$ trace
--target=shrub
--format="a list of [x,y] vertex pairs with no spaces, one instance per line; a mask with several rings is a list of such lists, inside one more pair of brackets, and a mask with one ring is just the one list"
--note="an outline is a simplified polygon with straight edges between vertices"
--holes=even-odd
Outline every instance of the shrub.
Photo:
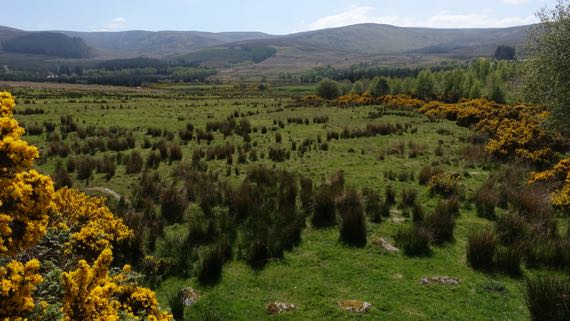
[[171,313],[174,318],[174,320],[184,320],[184,309],[183,294],[184,294],[182,289],[178,289],[170,292],[167,295],[167,301],[169,305]]
[[382,201],[379,193],[371,189],[364,189],[363,194],[365,201],[365,210],[367,215],[373,223],[378,223],[381,221],[383,215],[382,210]]
[[338,85],[335,81],[328,79],[322,79],[318,84],[316,88],[316,93],[319,97],[324,99],[331,100],[338,98],[341,94],[341,92]]
[[412,215],[412,221],[415,223],[419,223],[423,222],[425,217],[425,213],[423,208],[420,204],[416,204],[413,206]]
[[394,238],[398,247],[403,250],[404,254],[408,256],[425,256],[430,254],[430,248],[431,236],[430,231],[422,227],[414,225],[410,226],[405,226],[398,229]]
[[176,144],[170,144],[169,153],[168,152],[170,162],[183,160],[182,159],[183,154],[180,145]]
[[517,276],[521,274],[521,269],[520,267],[522,259],[522,251],[516,246],[500,247],[498,248],[495,255],[495,264],[497,268],[506,273],[512,276]]
[[455,216],[453,212],[449,210],[449,207],[441,204],[437,206],[433,213],[425,218],[423,225],[427,227],[432,233],[434,243],[439,244],[449,241],[453,240],[453,233],[455,226]]
[[312,213],[314,208],[313,191],[313,183],[310,177],[301,177],[300,182],[301,188],[300,193],[301,205],[304,212],[307,216]]
[[90,157],[86,157],[84,158],[80,158],[76,160],[76,164],[77,178],[79,180],[88,180],[91,178],[94,168],[95,170],[96,165],[95,161]]
[[160,194],[160,202],[161,214],[164,219],[170,224],[178,223],[182,221],[183,216],[187,206],[187,203],[184,195],[173,186],[171,186],[162,190]]
[[338,210],[341,218],[340,231],[340,240],[348,245],[363,247],[366,243],[366,222],[360,198],[358,194],[355,190],[351,189],[346,191],[342,198],[338,201]]
[[270,146],[269,148],[268,155],[271,160],[275,162],[282,162],[290,158],[290,154],[288,150],[285,148],[277,146]]
[[312,225],[319,228],[332,226],[336,224],[335,199],[335,194],[332,189],[329,185],[324,184],[319,187],[315,194],[314,207],[314,211],[313,215],[311,219]]
[[385,192],[385,204],[389,206],[396,204],[396,193],[392,186],[390,185],[386,187]]
[[225,262],[228,250],[228,246],[223,240],[212,246],[203,248],[200,252],[197,264],[197,271],[196,273],[198,281],[202,284],[211,284],[215,283],[220,279],[224,262]]
[[497,237],[491,229],[481,229],[483,230],[473,231],[468,235],[467,250],[467,262],[473,269],[480,270],[490,270],[493,266],[497,243]]
[[417,190],[413,188],[409,188],[409,189],[402,190],[401,195],[401,204],[402,208],[407,208],[412,207],[416,204],[417,194]]
[[443,173],[432,177],[429,181],[428,185],[429,191],[431,195],[440,195],[446,197],[454,196],[459,194],[460,184],[459,182],[461,178],[459,175],[447,173]]
[[419,175],[419,184],[422,185],[427,185],[432,177],[440,174],[444,172],[440,168],[429,166],[422,168]]
[[495,219],[496,217],[495,209],[499,202],[499,199],[496,192],[487,184],[483,184],[477,191],[474,196],[474,202],[476,207],[477,215],[484,218],[491,219]]
[[56,164],[55,170],[53,175],[52,175],[54,182],[54,188],[59,189],[63,187],[69,187],[71,188],[73,184],[71,177],[66,169],[62,164],[59,160]]
[[143,165],[143,160],[141,154],[137,151],[132,151],[129,155],[127,159],[125,164],[126,166],[126,173],[129,174],[135,174],[139,173],[142,169]]
[[530,312],[533,321],[567,321],[570,314],[570,280],[557,276],[547,276],[545,277],[536,276],[526,279],[526,302]]
[[501,243],[506,244],[514,244],[526,239],[529,232],[529,228],[523,217],[515,213],[508,213],[497,218],[496,226],[497,234]]

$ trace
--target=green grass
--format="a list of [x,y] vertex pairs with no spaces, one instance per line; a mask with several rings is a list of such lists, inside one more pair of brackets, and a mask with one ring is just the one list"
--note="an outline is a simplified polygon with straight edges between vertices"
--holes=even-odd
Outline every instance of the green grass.
[[[465,201],[455,231],[455,241],[433,249],[432,256],[424,258],[408,258],[402,255],[382,255],[371,241],[378,237],[392,238],[400,224],[389,221],[378,224],[368,223],[368,245],[362,249],[346,247],[339,242],[338,228],[322,230],[305,229],[301,245],[285,255],[284,259],[272,261],[261,271],[254,271],[243,262],[235,260],[224,266],[221,283],[210,287],[200,287],[195,279],[168,278],[157,290],[160,301],[166,305],[168,293],[187,285],[200,289],[201,298],[198,304],[187,310],[187,320],[195,320],[205,310],[213,310],[225,320],[267,320],[265,305],[273,301],[283,301],[299,305],[299,310],[270,318],[279,320],[529,320],[529,314],[524,302],[523,281],[500,275],[486,275],[467,267],[465,255],[467,236],[471,230],[490,223],[475,216],[475,208]],[[97,91],[86,88],[16,90],[19,108],[43,108],[47,113],[38,115],[15,115],[18,120],[27,124],[51,121],[59,124],[59,116],[71,114],[80,126],[92,125],[98,127],[120,126],[132,129],[137,140],[137,150],[147,154],[140,147],[148,127],[157,127],[176,132],[190,122],[197,128],[204,128],[208,121],[225,119],[235,111],[246,114],[253,127],[276,127],[283,137],[283,146],[290,148],[290,141],[296,141],[299,148],[305,138],[326,140],[328,130],[341,131],[344,127],[363,128],[368,124],[391,123],[408,123],[417,129],[417,133],[330,141],[328,151],[311,150],[302,157],[293,150],[289,161],[275,164],[265,157],[256,162],[238,166],[240,175],[235,175],[235,159],[231,177],[226,177],[226,160],[208,161],[209,171],[233,183],[241,182],[249,167],[261,165],[274,166],[311,177],[317,184],[338,170],[344,170],[347,185],[359,189],[369,187],[383,194],[386,186],[392,185],[398,193],[403,189],[414,188],[418,189],[418,201],[429,214],[439,200],[429,196],[426,186],[419,186],[417,179],[421,167],[437,163],[446,171],[461,174],[466,196],[470,196],[489,174],[486,169],[469,167],[459,154],[471,132],[448,121],[430,122],[419,114],[389,115],[373,120],[367,118],[370,111],[376,110],[378,106],[343,109],[332,107],[308,108],[285,108],[292,100],[290,95],[311,91],[303,88],[280,88],[268,93],[235,91],[231,86],[162,85],[140,90]],[[129,197],[133,184],[137,183],[139,175],[126,175],[124,166],[119,165],[115,176],[108,182],[98,173],[89,184],[74,179],[74,186],[80,189],[106,187]],[[383,161],[378,157],[397,144],[411,142],[424,146],[425,154],[416,158],[389,154]],[[346,299],[366,300],[374,305],[369,314],[357,316],[341,311],[335,302]],[[259,131],[250,135],[257,151],[266,155],[269,147],[275,145],[275,132],[271,130],[264,135]],[[330,117],[327,124],[274,126],[273,120],[287,122],[288,117],[311,118],[322,115]],[[429,276],[452,276],[462,280],[459,286],[419,285],[420,278]],[[415,179],[410,181],[391,181],[384,176],[386,171],[415,173]],[[245,142],[238,135],[225,138],[217,132],[212,145],[221,145],[228,141],[240,147]],[[189,160],[195,147],[208,148],[205,142],[193,142],[183,146],[184,160]],[[53,171],[58,158],[50,158],[38,168],[50,175]],[[172,165],[162,163],[158,171],[169,181],[176,162]],[[45,150],[46,144],[44,137],[27,135],[25,139]],[[498,283],[505,287],[506,291],[492,292],[484,290]],[[182,233],[184,226],[166,228],[166,233]],[[434,150],[441,142],[444,156],[436,156]],[[73,133],[65,140],[70,143],[77,140]],[[392,216],[401,216],[401,211],[394,210]]]

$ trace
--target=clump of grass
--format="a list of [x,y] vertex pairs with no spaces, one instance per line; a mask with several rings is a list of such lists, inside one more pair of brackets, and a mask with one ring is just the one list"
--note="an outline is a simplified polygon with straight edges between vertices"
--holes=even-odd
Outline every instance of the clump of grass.
[[431,231],[434,243],[439,244],[453,240],[453,233],[455,226],[455,213],[452,206],[448,205],[447,202],[441,202],[435,209],[433,213],[425,218],[423,224],[426,227]]
[[173,186],[163,189],[160,195],[160,205],[162,217],[170,224],[178,223],[182,221],[183,216],[187,206],[187,202],[184,195],[178,190]]
[[335,194],[332,188],[328,185],[324,184],[317,190],[315,194],[314,207],[314,211],[313,215],[311,219],[312,225],[319,228],[332,226],[336,225],[335,197]]
[[488,270],[492,269],[497,245],[497,241],[495,233],[490,229],[479,230],[471,232],[468,237],[467,250],[467,263],[473,268],[479,270]]
[[382,201],[379,193],[371,189],[367,188],[363,190],[363,194],[365,201],[365,210],[367,215],[373,223],[379,223],[383,217],[382,208]]
[[417,224],[423,222],[425,217],[425,213],[423,207],[419,204],[416,203],[413,208],[412,211],[412,221]]
[[491,219],[495,219],[496,215],[495,210],[499,202],[499,199],[496,192],[492,188],[489,184],[485,184],[477,190],[474,196],[474,202],[476,207],[477,215],[484,218]]
[[522,259],[522,252],[520,248],[516,246],[510,246],[508,247],[499,247],[496,252],[495,259],[495,264],[498,269],[512,276],[517,276],[521,274],[521,269],[520,267]]
[[432,177],[433,177],[442,173],[443,173],[443,170],[437,167],[430,166],[426,166],[421,169],[419,174],[418,179],[420,185],[427,185]]
[[567,321],[570,314],[570,280],[557,276],[551,276],[543,277],[536,276],[526,279],[526,302],[530,312],[533,321]]
[[417,198],[417,190],[413,188],[410,188],[402,190],[401,195],[401,204],[402,208],[410,208],[415,206]]
[[197,271],[196,275],[198,280],[201,284],[214,284],[221,278],[222,268],[225,261],[228,256],[228,245],[222,240],[212,246],[206,247],[199,253],[196,267]]
[[346,191],[342,198],[338,201],[338,208],[341,220],[340,229],[340,240],[344,243],[348,245],[362,247],[366,245],[366,221],[364,215],[364,213],[358,193],[355,190],[351,189]]
[[431,232],[425,228],[415,225],[410,226],[405,226],[398,229],[394,238],[398,247],[403,250],[404,254],[408,256],[426,256],[430,254]]
[[184,320],[184,313],[183,290],[181,289],[177,289],[179,290],[174,290],[168,293],[167,296],[167,301],[174,320]]
[[396,204],[396,193],[394,189],[391,185],[390,185],[386,187],[385,192],[385,203],[391,206],[395,204]]

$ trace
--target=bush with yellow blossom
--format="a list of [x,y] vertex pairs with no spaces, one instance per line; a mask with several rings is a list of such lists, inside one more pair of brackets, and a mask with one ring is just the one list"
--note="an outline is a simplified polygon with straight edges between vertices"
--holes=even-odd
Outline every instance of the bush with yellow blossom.
[[[64,189],[55,192],[52,179],[32,169],[33,162],[39,155],[38,150],[21,139],[24,130],[13,117],[14,99],[9,93],[0,91],[0,320],[13,320],[41,319],[48,306],[58,307],[60,317],[65,320],[117,320],[121,318],[155,320],[173,320],[169,313],[160,310],[155,295],[151,290],[139,287],[130,276],[130,267],[126,265],[120,273],[111,276],[112,249],[118,242],[132,237],[132,231],[109,211],[102,199],[93,198],[74,190]],[[38,304],[40,298],[33,297],[48,275],[61,272],[61,282],[58,286],[63,293],[63,297],[42,298],[42,304]],[[63,238],[65,251],[52,250],[45,259],[50,262],[42,267],[41,241],[47,236],[58,235]]]
[[545,171],[533,174],[529,182],[531,184],[539,182],[554,182],[558,186],[552,194],[551,199],[552,205],[568,215],[570,215],[570,158],[566,158],[555,165],[552,169]]

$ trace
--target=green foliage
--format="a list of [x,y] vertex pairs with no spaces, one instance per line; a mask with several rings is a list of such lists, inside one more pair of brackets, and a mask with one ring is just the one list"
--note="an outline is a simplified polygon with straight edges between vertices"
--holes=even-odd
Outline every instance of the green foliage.
[[567,278],[556,276],[532,276],[526,280],[526,300],[533,321],[567,321],[570,314],[570,282]]
[[390,87],[387,79],[383,77],[375,77],[372,81],[372,82],[369,89],[370,93],[375,97],[381,97],[387,95],[391,93]]
[[210,48],[199,50],[179,58],[177,59],[185,64],[208,66],[220,66],[236,64],[247,62],[259,63],[271,57],[276,54],[277,50],[273,47],[257,45],[244,45],[240,46],[236,46],[219,48]]
[[567,49],[570,42],[570,0],[559,0],[553,9],[544,9],[537,14],[541,22],[533,26],[529,34],[528,51],[527,59],[524,65],[522,86],[520,92],[524,98],[531,102],[548,106],[552,113],[550,123],[556,128],[566,134],[570,134],[570,94],[570,50]]
[[5,51],[30,54],[44,55],[63,58],[84,58],[90,56],[91,52],[90,48],[84,43],[82,39],[76,37],[72,38],[60,33],[48,32],[32,32],[6,40],[2,43],[2,47]]
[[429,99],[435,97],[435,79],[433,75],[430,71],[424,70],[419,73],[417,78],[415,90],[415,94],[420,98],[425,99]]
[[319,82],[316,88],[316,94],[320,97],[324,99],[330,100],[338,98],[341,94],[341,92],[339,88],[338,83],[332,80],[328,79],[324,79]]
[[494,264],[494,260],[497,244],[496,236],[491,229],[483,229],[481,230],[473,231],[468,235],[467,250],[467,262],[472,268],[480,270],[489,270],[493,268]]
[[403,250],[405,255],[410,256],[428,256],[431,252],[430,247],[431,239],[431,235],[430,231],[422,227],[414,225],[402,227],[398,229],[394,238],[398,247]]
[[504,45],[499,45],[496,50],[494,55],[495,59],[500,60],[515,60],[516,56],[516,51],[515,47]]
[[340,229],[340,240],[346,244],[359,247],[362,247],[366,245],[367,232],[366,231],[366,221],[360,198],[357,192],[352,189],[347,190],[338,203],[338,210],[341,218]]

